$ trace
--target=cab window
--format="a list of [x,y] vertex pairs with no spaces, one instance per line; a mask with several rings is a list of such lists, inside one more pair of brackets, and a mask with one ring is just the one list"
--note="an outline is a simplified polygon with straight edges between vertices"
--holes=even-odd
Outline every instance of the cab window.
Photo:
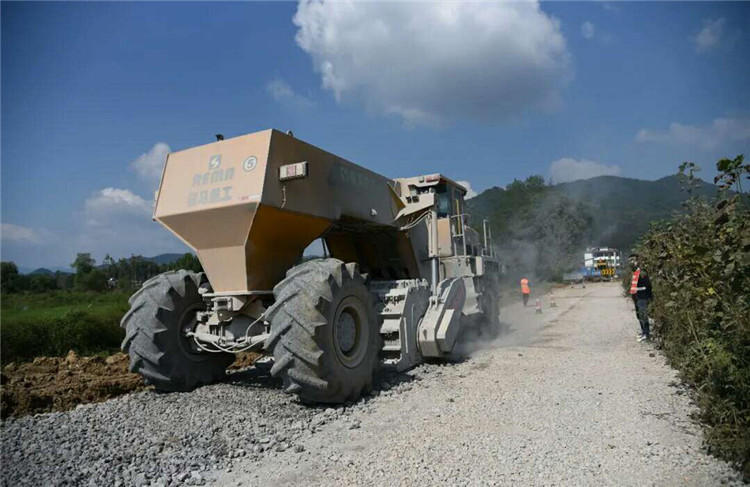
[[437,209],[438,214],[438,218],[445,218],[451,215],[451,197],[447,189],[445,184],[441,184],[436,187]]

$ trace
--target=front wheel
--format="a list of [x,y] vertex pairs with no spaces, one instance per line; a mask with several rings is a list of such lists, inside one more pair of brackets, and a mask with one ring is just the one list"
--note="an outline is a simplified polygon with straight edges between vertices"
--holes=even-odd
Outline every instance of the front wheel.
[[130,355],[129,371],[142,374],[147,384],[153,384],[158,391],[189,391],[198,386],[214,382],[224,377],[226,369],[234,360],[234,355],[226,353],[217,354],[200,352],[184,333],[193,329],[196,322],[196,312],[205,309],[205,304],[198,290],[200,286],[207,284],[206,275],[180,270],[158,275],[147,281],[129,300],[131,308],[121,321],[121,327],[125,329],[126,336],[122,344],[122,350]]
[[271,374],[282,379],[286,392],[298,394],[302,400],[311,402],[338,403],[356,399],[371,389],[374,372],[378,365],[381,346],[378,321],[367,285],[367,278],[359,272],[356,264],[328,258],[310,261],[291,269],[284,280],[274,288],[275,303],[266,312],[271,325],[271,333],[265,344],[266,350],[273,350],[274,362]]

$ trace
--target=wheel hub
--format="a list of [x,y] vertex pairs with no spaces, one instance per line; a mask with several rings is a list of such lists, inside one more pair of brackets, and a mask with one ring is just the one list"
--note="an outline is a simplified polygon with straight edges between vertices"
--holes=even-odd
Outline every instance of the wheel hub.
[[193,339],[186,336],[188,332],[195,331],[197,324],[197,313],[203,309],[204,307],[202,302],[197,302],[190,305],[183,311],[179,320],[179,325],[176,330],[178,334],[178,343],[184,355],[191,360],[196,361],[204,360],[205,358],[201,352],[200,348],[196,345]]
[[333,331],[333,335],[336,354],[340,362],[347,367],[353,368],[359,365],[367,354],[368,339],[366,315],[360,300],[351,296],[342,301],[336,310]]
[[354,317],[349,310],[346,310],[340,314],[336,324],[337,328],[338,344],[341,351],[345,353],[351,352],[351,351],[355,344],[357,331],[357,325]]

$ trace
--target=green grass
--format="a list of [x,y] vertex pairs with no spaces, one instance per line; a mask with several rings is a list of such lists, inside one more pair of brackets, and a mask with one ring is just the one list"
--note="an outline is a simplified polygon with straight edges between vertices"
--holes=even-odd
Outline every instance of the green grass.
[[111,353],[117,351],[124,335],[119,326],[119,321],[128,309],[129,293],[115,292],[109,293],[78,292],[72,291],[54,291],[45,293],[3,294],[0,309],[0,334],[2,339],[0,349],[3,364],[15,361],[27,361],[39,356],[63,356],[71,349],[81,354]]

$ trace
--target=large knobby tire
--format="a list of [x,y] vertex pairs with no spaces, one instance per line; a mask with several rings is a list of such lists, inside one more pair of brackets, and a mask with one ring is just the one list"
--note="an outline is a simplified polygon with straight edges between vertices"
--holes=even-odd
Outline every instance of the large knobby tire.
[[127,334],[122,344],[122,350],[130,355],[129,371],[142,374],[146,383],[154,385],[158,391],[189,391],[199,386],[214,382],[224,377],[226,369],[235,358],[232,354],[197,353],[196,348],[184,334],[184,329],[194,326],[195,312],[205,309],[205,304],[198,291],[200,285],[207,285],[205,274],[179,270],[158,275],[147,281],[129,300],[131,308],[121,321],[121,326]]
[[265,314],[272,325],[270,335],[265,344],[266,350],[273,351],[274,361],[271,374],[282,379],[286,392],[296,394],[305,402],[339,403],[355,400],[371,389],[373,376],[378,365],[381,346],[378,321],[374,310],[373,299],[367,288],[367,277],[360,274],[356,264],[329,258],[310,261],[291,269],[284,280],[274,287],[275,302]]
[[483,314],[481,322],[481,336],[491,339],[497,338],[502,332],[502,325],[500,319],[500,288],[499,281],[495,276],[490,274],[483,277],[484,283],[482,298],[482,306]]

